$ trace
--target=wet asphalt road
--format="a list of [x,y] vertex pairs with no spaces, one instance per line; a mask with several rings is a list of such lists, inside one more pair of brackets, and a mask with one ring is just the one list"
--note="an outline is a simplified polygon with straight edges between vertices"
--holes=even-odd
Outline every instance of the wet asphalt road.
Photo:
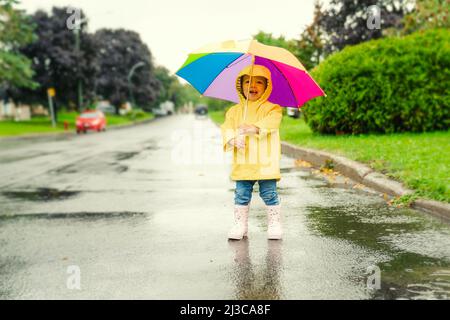
[[220,130],[208,119],[197,119],[191,115],[177,115],[133,128],[79,136],[30,139],[0,140],[0,299],[7,299],[263,299],[450,299],[450,227],[418,211],[389,207],[381,195],[338,176],[333,180],[307,168],[297,167],[291,158],[282,158],[282,179],[279,184],[283,215],[285,236],[282,241],[266,241],[266,220],[264,206],[255,187],[249,223],[249,240],[229,243],[225,237],[232,222],[233,184],[228,177],[230,159],[222,156]]

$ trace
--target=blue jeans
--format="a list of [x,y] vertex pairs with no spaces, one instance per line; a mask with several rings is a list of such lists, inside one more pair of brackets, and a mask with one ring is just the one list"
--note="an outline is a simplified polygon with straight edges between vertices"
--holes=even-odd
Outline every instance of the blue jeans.
[[250,203],[252,195],[253,187],[256,181],[258,181],[259,187],[259,193],[265,204],[269,206],[278,205],[279,201],[276,186],[276,179],[271,180],[240,180],[236,181],[235,198],[235,205],[247,205]]

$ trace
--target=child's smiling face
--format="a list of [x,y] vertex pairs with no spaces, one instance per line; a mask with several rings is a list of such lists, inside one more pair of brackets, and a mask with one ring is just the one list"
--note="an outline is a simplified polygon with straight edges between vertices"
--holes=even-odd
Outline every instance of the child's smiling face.
[[246,97],[248,91],[249,93],[249,97],[247,98],[251,101],[257,101],[262,95],[266,89],[267,85],[267,79],[263,77],[259,76],[253,76],[251,79],[251,85],[250,82],[250,76],[246,75],[244,75],[242,79],[242,85],[244,96]]

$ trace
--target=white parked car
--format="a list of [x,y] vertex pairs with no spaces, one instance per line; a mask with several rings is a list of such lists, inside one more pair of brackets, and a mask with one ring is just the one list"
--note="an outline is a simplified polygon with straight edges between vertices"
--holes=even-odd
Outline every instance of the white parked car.
[[102,100],[104,101],[99,101],[96,106],[96,110],[100,111],[107,114],[115,114],[115,107],[111,105],[108,101]]
[[164,116],[171,115],[175,113],[174,103],[170,101],[166,101],[160,104],[159,108],[156,108],[152,109],[152,113],[156,116]]
[[287,110],[287,115],[291,117],[296,118],[296,119],[300,117],[300,112],[299,108],[292,108],[288,107]]

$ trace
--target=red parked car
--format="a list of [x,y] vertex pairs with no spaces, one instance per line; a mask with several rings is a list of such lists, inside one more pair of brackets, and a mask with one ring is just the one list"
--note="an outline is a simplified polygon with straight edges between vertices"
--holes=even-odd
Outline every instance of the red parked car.
[[78,116],[76,120],[76,129],[77,133],[81,132],[85,133],[89,130],[104,131],[106,130],[106,118],[102,111],[85,111]]

